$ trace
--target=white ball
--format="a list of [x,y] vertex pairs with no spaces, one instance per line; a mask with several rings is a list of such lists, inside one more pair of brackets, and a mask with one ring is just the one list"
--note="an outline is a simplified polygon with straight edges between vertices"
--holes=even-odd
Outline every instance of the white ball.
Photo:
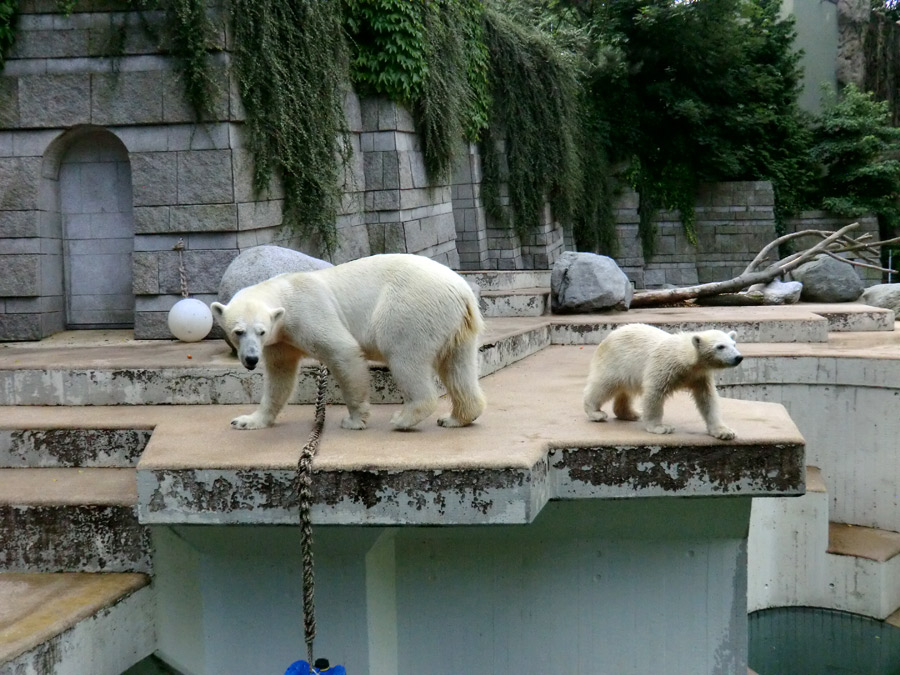
[[168,313],[168,326],[174,337],[185,342],[194,342],[204,339],[212,329],[213,319],[211,311],[205,303],[199,300],[191,298],[184,298],[176,303]]

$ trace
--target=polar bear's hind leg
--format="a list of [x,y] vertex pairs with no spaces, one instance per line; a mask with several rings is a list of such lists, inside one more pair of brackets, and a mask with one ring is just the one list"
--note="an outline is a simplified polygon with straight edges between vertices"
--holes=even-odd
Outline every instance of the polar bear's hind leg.
[[479,383],[478,335],[469,335],[457,342],[444,357],[438,360],[438,374],[447,389],[452,406],[450,415],[438,418],[438,424],[445,427],[460,427],[469,425],[480,416],[485,407],[485,399]]
[[409,430],[433,413],[437,406],[437,391],[434,383],[433,368],[429,362],[408,353],[401,358],[389,359],[389,366],[395,382],[403,394],[404,402],[403,407],[392,416],[391,423],[397,430]]

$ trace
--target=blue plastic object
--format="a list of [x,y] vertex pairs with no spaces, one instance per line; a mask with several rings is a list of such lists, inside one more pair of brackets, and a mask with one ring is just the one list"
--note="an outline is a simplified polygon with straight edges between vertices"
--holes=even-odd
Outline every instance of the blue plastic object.
[[310,667],[309,663],[304,660],[300,660],[295,662],[289,666],[285,672],[285,675],[346,675],[346,670],[342,665],[329,666],[327,660],[317,660],[314,666]]

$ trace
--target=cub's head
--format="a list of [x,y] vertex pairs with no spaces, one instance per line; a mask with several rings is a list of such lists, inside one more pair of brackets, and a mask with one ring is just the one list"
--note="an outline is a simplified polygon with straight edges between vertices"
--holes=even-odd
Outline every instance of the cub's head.
[[255,370],[261,357],[263,347],[276,341],[278,337],[285,312],[284,308],[272,308],[239,291],[226,306],[215,301],[210,305],[213,315],[226,334],[228,340],[236,350],[241,363],[249,370]]
[[698,353],[698,361],[712,368],[724,368],[737,366],[743,359],[735,344],[736,333],[732,331],[728,333],[717,330],[710,330],[692,334],[692,342]]

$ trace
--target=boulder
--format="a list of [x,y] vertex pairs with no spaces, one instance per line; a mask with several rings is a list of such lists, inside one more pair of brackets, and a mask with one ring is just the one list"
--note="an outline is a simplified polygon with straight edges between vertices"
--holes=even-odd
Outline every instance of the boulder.
[[244,250],[231,263],[224,272],[218,291],[218,301],[226,305],[238,291],[282,273],[305,272],[330,267],[331,263],[315,258],[294,250],[274,245],[262,245]]
[[564,252],[553,266],[551,277],[551,310],[555,313],[584,313],[614,308],[624,310],[629,308],[633,295],[633,290],[629,279],[611,258],[591,253]]
[[762,298],[762,304],[767,305],[774,305],[793,304],[799,301],[802,293],[803,283],[796,281],[782,282],[776,278],[767,284],[756,284],[747,289],[747,295],[754,295],[759,294]]
[[878,284],[867,288],[859,299],[862,303],[876,307],[893,310],[896,318],[900,319],[900,283],[893,283],[891,284]]
[[814,259],[799,266],[791,272],[791,277],[803,284],[801,299],[808,302],[820,302],[827,303],[856,301],[864,290],[863,283],[854,268],[850,264],[839,261],[826,255],[819,255]]

